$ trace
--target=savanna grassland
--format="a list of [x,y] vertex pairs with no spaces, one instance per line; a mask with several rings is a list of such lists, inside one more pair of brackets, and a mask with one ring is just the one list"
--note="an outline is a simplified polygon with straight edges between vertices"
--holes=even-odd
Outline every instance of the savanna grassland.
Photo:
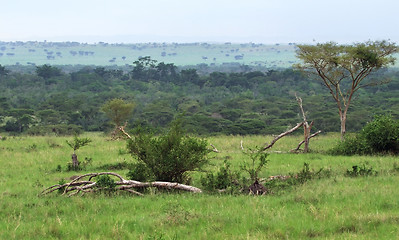
[[45,64],[60,65],[99,65],[103,66],[112,65],[124,66],[135,61],[140,57],[151,56],[155,59],[169,63],[173,63],[180,66],[184,65],[213,64],[219,65],[225,63],[229,63],[233,62],[243,64],[259,65],[272,68],[282,68],[289,67],[296,61],[295,54],[295,46],[293,43],[287,44],[263,44],[247,43],[243,44],[231,43],[189,43],[185,44],[171,43],[148,43],[126,44],[110,44],[101,42],[93,44],[70,42],[0,42],[0,61],[2,65],[41,65]]
[[[357,156],[347,157],[326,155],[325,151],[331,148],[339,139],[339,135],[329,134],[312,138],[310,147],[312,152],[308,154],[297,154],[287,153],[290,149],[295,148],[302,137],[298,136],[286,137],[277,142],[268,156],[269,164],[260,172],[259,177],[264,178],[274,175],[286,175],[300,171],[306,161],[315,170],[322,168],[331,172],[330,176],[308,181],[265,196],[237,195],[203,193],[199,194],[150,191],[143,197],[124,194],[111,195],[103,194],[66,197],[55,192],[44,196],[37,195],[45,188],[78,174],[107,171],[105,165],[134,161],[130,155],[126,153],[124,141],[111,141],[101,134],[90,133],[83,135],[93,140],[90,144],[76,151],[79,159],[92,158],[91,164],[79,172],[67,171],[67,164],[70,160],[72,151],[65,142],[72,137],[8,137],[0,142],[0,219],[0,239],[398,239],[399,227],[399,191],[397,187],[399,177],[398,158],[393,156]],[[207,138],[208,142],[216,146],[221,153],[210,153],[210,163],[205,170],[217,170],[227,158],[234,170],[239,170],[241,163],[248,160],[239,146],[242,139],[244,148],[259,146],[271,141],[272,136],[219,136]],[[344,174],[355,165],[366,164],[379,173],[375,176],[349,177]],[[201,188],[199,177],[205,173],[192,173],[192,185]],[[113,170],[125,177],[128,169]]]

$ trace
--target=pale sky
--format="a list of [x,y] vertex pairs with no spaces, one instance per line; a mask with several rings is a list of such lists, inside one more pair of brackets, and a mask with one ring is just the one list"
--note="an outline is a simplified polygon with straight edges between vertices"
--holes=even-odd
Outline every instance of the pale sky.
[[351,43],[369,40],[377,40],[388,39],[399,43],[399,0],[239,0],[127,0],[0,0],[0,41],[73,41],[93,43],[98,42],[134,43],[141,42],[212,42],[303,43],[335,41],[339,43]]

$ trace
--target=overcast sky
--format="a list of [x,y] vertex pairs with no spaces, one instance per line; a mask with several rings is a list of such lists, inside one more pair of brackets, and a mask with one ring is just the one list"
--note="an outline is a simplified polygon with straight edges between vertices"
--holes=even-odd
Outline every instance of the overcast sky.
[[92,43],[101,41],[122,43],[149,42],[244,42],[267,43],[287,43],[291,42],[302,43],[333,41],[341,43],[351,43],[360,41],[389,39],[399,43],[399,0],[234,0],[7,0],[1,2],[0,23],[0,41],[75,41]]

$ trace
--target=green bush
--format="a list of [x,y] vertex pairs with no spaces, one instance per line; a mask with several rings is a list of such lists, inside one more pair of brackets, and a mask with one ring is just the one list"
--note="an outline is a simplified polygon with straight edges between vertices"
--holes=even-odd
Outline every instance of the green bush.
[[230,168],[230,165],[227,160],[225,160],[223,165],[219,168],[219,171],[215,173],[209,172],[207,173],[205,177],[201,176],[201,184],[205,190],[211,191],[220,190],[229,190],[228,192],[230,193],[234,191],[234,190],[238,190],[239,186],[238,180],[240,179],[240,175],[236,172],[232,172]]
[[372,166],[368,166],[368,164],[363,164],[359,166],[357,165],[352,166],[352,169],[346,171],[346,176],[354,177],[363,176],[373,176],[377,175],[377,171],[373,170],[373,168]]
[[373,121],[369,123],[362,129],[361,134],[366,140],[368,144],[374,152],[380,153],[381,152],[385,152],[398,153],[399,149],[399,121],[393,119],[391,115],[379,115],[375,117]]
[[336,146],[328,152],[333,155],[345,155],[349,156],[357,154],[360,155],[365,155],[372,154],[372,150],[365,138],[362,135],[358,134],[354,135],[356,136],[347,136],[345,140],[341,142],[339,142],[337,146]]
[[175,120],[166,134],[156,137],[139,127],[135,129],[134,137],[128,140],[127,148],[132,155],[141,163],[147,168],[150,173],[154,176],[155,180],[185,183],[189,182],[188,172],[198,170],[206,164],[208,163],[207,155],[209,151],[207,148],[207,141],[198,139],[187,136],[182,132],[181,120]]
[[142,162],[138,162],[133,164],[128,173],[127,176],[130,180],[142,181],[155,180],[155,177],[150,170],[146,165],[146,164]]
[[352,137],[347,137],[345,141],[341,142],[335,147],[331,151],[330,149],[330,154],[337,155],[356,155],[354,154],[364,155],[382,153],[386,153],[397,154],[399,151],[399,121],[395,120],[389,115],[377,115],[372,122],[368,123],[359,133]]
[[83,131],[83,127],[72,124],[58,124],[56,125],[44,125],[34,126],[28,129],[26,132],[28,135],[37,136],[43,136],[51,134],[55,134],[60,136],[71,135],[78,135],[82,133]]

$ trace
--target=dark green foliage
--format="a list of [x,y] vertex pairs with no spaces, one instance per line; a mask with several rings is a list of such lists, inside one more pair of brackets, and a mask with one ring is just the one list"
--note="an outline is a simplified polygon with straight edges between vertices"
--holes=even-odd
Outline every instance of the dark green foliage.
[[[29,72],[35,71],[34,67],[22,73],[18,71],[10,71],[7,75],[1,76],[0,93],[0,129],[12,133],[28,133],[34,135],[43,135],[47,134],[68,135],[78,134],[82,131],[109,131],[113,127],[101,109],[108,100],[118,98],[137,103],[135,110],[120,121],[123,125],[127,121],[130,127],[136,120],[161,133],[176,116],[183,112],[187,112],[185,129],[190,133],[205,135],[230,134],[278,134],[299,121],[298,110],[293,93],[297,92],[307,104],[307,108],[312,109],[307,118],[314,120],[313,130],[326,132],[339,131],[339,118],[336,113],[335,104],[329,100],[328,92],[323,90],[319,83],[308,79],[292,69],[272,70],[262,69],[262,73],[252,66],[255,71],[251,72],[247,67],[238,65],[233,68],[227,65],[211,68],[205,64],[184,70],[184,67],[174,70],[175,66],[157,62],[144,57],[136,64],[138,76],[133,74],[128,66],[120,67],[61,66],[65,73],[45,79]],[[350,110],[347,125],[348,131],[357,131],[376,114],[391,112],[394,118],[398,118],[399,106],[398,92],[399,88],[399,76],[396,71],[378,72],[379,79],[392,78],[389,84],[361,90],[355,105]]]
[[78,135],[82,133],[83,131],[82,127],[72,124],[58,124],[56,125],[42,125],[34,126],[30,128],[26,131],[27,134],[35,136],[43,136],[51,134],[54,134],[58,136],[73,135]]
[[100,166],[96,169],[105,170],[118,170],[131,169],[134,165],[135,164],[125,161],[122,162],[106,164]]
[[285,190],[297,185],[303,184],[311,180],[331,177],[331,170],[329,169],[320,168],[318,171],[311,170],[309,164],[305,162],[303,166],[302,170],[296,173],[291,173],[287,176],[274,177],[274,179],[266,181],[263,185],[273,193],[278,193]]
[[33,143],[35,144],[32,144],[26,147],[26,152],[30,152],[38,150],[37,149],[37,144]]
[[110,192],[115,191],[116,184],[114,179],[107,175],[101,175],[97,177],[96,182],[96,187],[102,191],[105,191]]
[[54,170],[57,172],[61,172],[62,170],[62,169],[61,165],[57,165],[56,169]]
[[187,136],[183,132],[180,120],[175,120],[166,134],[156,137],[139,127],[135,129],[134,138],[128,140],[127,148],[132,155],[149,170],[156,180],[184,183],[188,182],[188,172],[197,170],[208,163],[206,156],[209,151],[207,148],[207,143],[206,141]]
[[373,151],[374,152],[379,153],[383,152],[398,153],[399,151],[399,121],[395,120],[389,115],[377,115],[372,122],[369,123],[362,129],[361,134],[366,140],[366,141]]
[[85,146],[91,142],[92,142],[92,140],[88,138],[80,138],[76,135],[75,134],[73,141],[68,141],[67,139],[66,143],[74,150],[74,152],[80,148],[84,146]]
[[4,76],[8,75],[9,71],[10,70],[8,70],[3,66],[0,64],[0,76]]
[[247,193],[246,189],[248,189],[249,185],[259,182],[259,175],[260,171],[264,168],[268,161],[267,158],[268,154],[264,152],[257,150],[250,150],[247,155],[251,161],[242,163],[241,167],[241,171],[246,172],[250,177],[241,176],[239,172],[232,172],[230,168],[230,164],[225,159],[223,166],[221,166],[218,172],[214,173],[207,173],[205,177],[201,177],[201,183],[207,191],[223,190],[224,193],[234,194],[239,193]]
[[140,162],[132,164],[128,173],[127,176],[130,180],[143,181],[148,181],[155,180],[155,177],[149,168],[143,162]]
[[374,154],[387,154],[385,153],[397,154],[399,151],[399,121],[393,119],[391,115],[376,115],[374,120],[369,123],[357,134],[355,136],[346,138],[343,142],[340,143],[330,151],[331,154],[338,155],[352,155],[357,154],[361,155]]
[[209,172],[207,173],[205,177],[201,176],[201,185],[203,186],[205,190],[211,191],[220,190],[226,190],[228,191],[225,191],[230,193],[236,189],[237,191],[239,188],[238,180],[240,179],[240,176],[238,172],[233,172],[231,171],[229,161],[225,160],[223,165],[219,168],[219,171],[215,173]]
[[347,136],[344,141],[339,142],[335,147],[327,152],[333,155],[345,155],[349,156],[357,154],[360,155],[367,155],[372,153],[372,150],[368,144],[365,138],[358,134],[351,136]]
[[[65,184],[66,184],[66,182],[64,178],[63,178],[57,183],[61,186]],[[64,187],[62,187],[57,190],[59,194],[63,194],[65,189],[65,185]]]
[[46,65],[36,67],[36,74],[41,77],[45,79],[50,79],[48,78],[59,76],[61,75],[61,71],[59,68],[45,64]]
[[365,176],[374,176],[378,174],[378,172],[374,170],[372,166],[368,166],[368,164],[367,164],[363,163],[365,164],[359,165],[361,166],[355,165],[351,167],[353,168],[346,171],[346,176],[352,177]]

